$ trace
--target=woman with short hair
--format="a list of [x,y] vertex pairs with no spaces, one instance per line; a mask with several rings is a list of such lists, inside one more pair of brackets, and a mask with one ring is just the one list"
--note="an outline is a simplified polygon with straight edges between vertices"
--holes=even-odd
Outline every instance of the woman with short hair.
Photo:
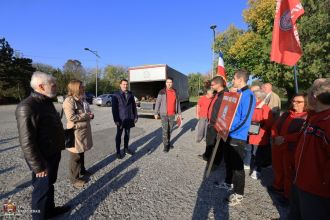
[[308,105],[307,100],[307,94],[296,94],[291,101],[291,105],[288,111],[284,112],[276,122],[272,129],[272,165],[274,173],[274,181],[271,189],[279,192],[283,192],[284,198],[289,199],[293,179],[294,171],[294,157],[300,133],[305,122],[307,117],[307,109]]

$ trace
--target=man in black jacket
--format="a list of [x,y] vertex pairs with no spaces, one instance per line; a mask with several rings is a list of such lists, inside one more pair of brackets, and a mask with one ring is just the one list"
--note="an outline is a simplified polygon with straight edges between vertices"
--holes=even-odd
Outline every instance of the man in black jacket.
[[24,156],[29,167],[32,171],[32,183],[33,187],[32,198],[32,215],[33,219],[42,219],[51,218],[64,213],[70,210],[69,206],[55,207],[54,198],[54,184],[56,181],[58,168],[61,156],[61,152],[64,148],[64,130],[59,116],[52,102],[55,96],[57,91],[55,78],[45,73],[39,72],[35,72],[32,76],[30,84],[33,90],[30,96],[25,99],[18,105],[15,113],[18,127],[19,139],[23,152]]
[[[223,96],[225,91],[227,91],[224,79],[220,76],[217,76],[212,79],[211,84],[211,89],[212,89],[216,92],[215,96],[211,102],[208,111],[208,117],[209,123],[207,128],[206,139],[206,146],[205,153],[201,155],[198,155],[204,160],[208,162],[211,156],[217,140],[217,132],[214,127],[220,107],[222,102]],[[223,155],[223,153],[221,148],[219,145],[217,152],[214,163],[215,165],[219,165],[221,162]],[[221,140],[220,145],[223,143]]]
[[[117,159],[122,159],[126,153],[132,155],[135,153],[128,148],[130,132],[130,129],[136,125],[138,118],[136,105],[135,101],[134,96],[132,92],[128,91],[128,82],[125,78],[120,81],[120,91],[115,93],[112,98],[112,109],[113,119],[117,127],[116,142],[116,151],[117,151],[116,155]],[[125,131],[124,138],[124,153],[123,155],[120,153],[121,137],[124,129],[124,133]]]

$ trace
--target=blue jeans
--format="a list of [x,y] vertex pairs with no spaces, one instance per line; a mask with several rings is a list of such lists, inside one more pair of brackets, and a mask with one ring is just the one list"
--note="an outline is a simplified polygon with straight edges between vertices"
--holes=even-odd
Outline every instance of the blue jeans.
[[47,177],[36,177],[36,175],[33,171],[32,176],[32,183],[33,187],[32,196],[32,209],[33,211],[32,216],[33,220],[46,219],[46,210],[48,214],[52,213],[53,209],[55,208],[54,197],[54,183],[56,182],[59,163],[61,158],[61,151],[51,157],[45,159],[46,166],[47,172]]

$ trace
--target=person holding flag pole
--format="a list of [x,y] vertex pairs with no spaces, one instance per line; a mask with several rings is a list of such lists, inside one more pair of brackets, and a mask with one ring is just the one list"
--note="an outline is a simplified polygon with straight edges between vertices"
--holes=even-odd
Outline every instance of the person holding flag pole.
[[223,56],[220,51],[217,72],[217,76],[214,77],[211,82],[211,89],[216,93],[214,97],[209,105],[208,110],[208,124],[206,134],[206,146],[205,153],[198,156],[202,159],[209,162],[209,166],[207,172],[205,176],[208,177],[210,173],[213,166],[213,162],[217,167],[221,162],[223,157],[223,153],[220,144],[221,146],[222,141],[218,140],[217,133],[216,129],[214,127],[222,101],[224,92],[227,92],[228,90],[226,86],[227,82],[226,74],[224,65]]

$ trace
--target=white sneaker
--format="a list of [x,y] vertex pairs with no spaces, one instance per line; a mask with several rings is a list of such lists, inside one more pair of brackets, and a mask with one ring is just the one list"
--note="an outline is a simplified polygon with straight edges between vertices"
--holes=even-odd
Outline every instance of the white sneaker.
[[224,182],[217,187],[219,188],[224,189],[228,191],[232,190],[233,188],[233,184],[228,184]]
[[240,195],[235,193],[231,195],[230,195],[228,199],[227,199],[229,207],[230,206],[235,206],[241,203],[243,199],[243,195]]
[[252,178],[256,180],[260,178],[260,172],[258,172],[254,170],[250,176]]

